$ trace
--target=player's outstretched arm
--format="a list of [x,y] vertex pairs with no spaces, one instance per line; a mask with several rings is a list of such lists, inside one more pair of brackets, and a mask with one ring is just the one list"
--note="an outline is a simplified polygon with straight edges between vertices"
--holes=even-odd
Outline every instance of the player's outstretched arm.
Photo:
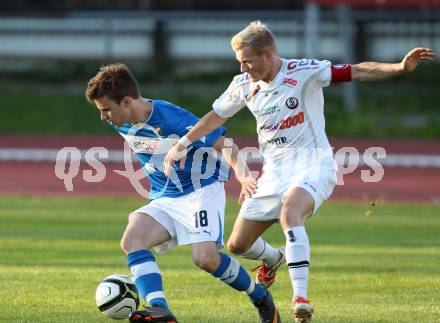
[[186,149],[191,143],[196,141],[207,134],[216,129],[220,127],[228,118],[223,118],[219,116],[215,111],[211,111],[202,118],[197,123],[194,127],[171,148],[166,155],[163,164],[164,168],[164,172],[168,177],[171,173],[171,169],[175,161],[180,161],[180,168],[184,168],[186,157]]
[[400,63],[390,63],[368,62],[364,62],[352,65],[352,80],[365,81],[371,81],[385,79],[401,73],[414,71],[420,62],[425,61],[433,61],[435,54],[431,48],[414,48],[406,54],[406,55]]
[[185,137],[189,138],[189,141],[194,142],[198,140],[209,133],[218,128],[224,124],[228,118],[223,118],[218,115],[215,111],[210,111],[198,121],[194,127],[187,133]]
[[234,143],[232,139],[221,136],[215,142],[212,147],[219,152],[221,152],[223,157],[229,165],[234,171],[235,176],[242,186],[238,202],[238,204],[242,204],[245,197],[251,197],[255,193],[256,189],[257,183],[256,179],[251,176],[251,171],[250,171],[245,158],[240,152],[238,146]]

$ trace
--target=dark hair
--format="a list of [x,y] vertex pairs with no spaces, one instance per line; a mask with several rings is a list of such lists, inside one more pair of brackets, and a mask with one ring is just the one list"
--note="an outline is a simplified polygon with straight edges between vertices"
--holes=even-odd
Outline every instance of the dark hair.
[[119,104],[123,98],[127,96],[137,100],[140,96],[138,83],[126,65],[121,63],[117,63],[101,67],[98,73],[94,77],[89,80],[85,95],[88,101],[91,102],[105,96]]

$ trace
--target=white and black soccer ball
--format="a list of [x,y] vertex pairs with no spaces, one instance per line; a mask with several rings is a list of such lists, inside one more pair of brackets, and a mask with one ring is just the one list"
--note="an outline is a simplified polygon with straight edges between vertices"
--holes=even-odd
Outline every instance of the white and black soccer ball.
[[112,319],[127,319],[130,313],[136,310],[139,304],[139,298],[136,286],[128,276],[120,274],[116,274],[106,277],[98,286],[96,292],[96,304],[101,313]]

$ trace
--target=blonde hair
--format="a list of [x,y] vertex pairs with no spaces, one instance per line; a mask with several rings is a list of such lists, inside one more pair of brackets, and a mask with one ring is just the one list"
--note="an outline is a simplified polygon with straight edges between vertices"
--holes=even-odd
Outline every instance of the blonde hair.
[[271,32],[266,25],[260,21],[253,21],[244,29],[232,37],[231,42],[232,49],[235,51],[240,50],[246,47],[251,47],[257,54],[261,54],[269,49],[276,52],[276,42],[275,38]]

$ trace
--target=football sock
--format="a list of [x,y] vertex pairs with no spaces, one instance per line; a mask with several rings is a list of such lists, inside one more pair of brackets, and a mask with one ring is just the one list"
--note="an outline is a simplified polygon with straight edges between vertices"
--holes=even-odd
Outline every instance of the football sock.
[[262,260],[268,267],[272,267],[280,260],[281,254],[278,249],[273,247],[260,237],[259,237],[249,249],[245,252],[238,256],[248,259],[257,260]]
[[284,231],[286,238],[286,243],[285,256],[294,293],[294,297],[302,297],[307,298],[307,291],[308,277],[310,258],[310,246],[308,237],[304,226],[300,226],[296,227],[291,227]]
[[151,306],[160,306],[169,309],[167,302],[164,295],[163,288],[162,277],[158,266],[152,253],[147,250],[137,250],[139,251],[132,252],[127,255],[128,262],[132,275],[134,281],[140,295],[141,299],[146,301]]
[[220,253],[220,263],[216,271],[212,275],[233,288],[239,291],[244,291],[248,295],[252,302],[254,302],[266,296],[267,295],[267,291],[252,280],[249,275],[243,267],[233,258],[223,253]]

